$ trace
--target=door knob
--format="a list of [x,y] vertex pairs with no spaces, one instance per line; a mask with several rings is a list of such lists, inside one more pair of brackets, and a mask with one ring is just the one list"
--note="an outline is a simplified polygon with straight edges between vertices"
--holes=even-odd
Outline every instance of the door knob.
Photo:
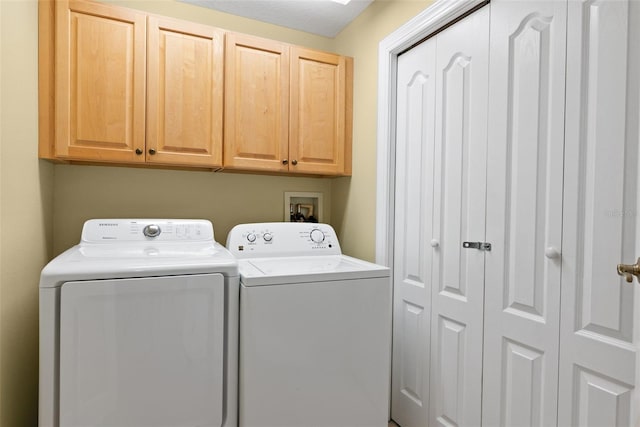
[[430,242],[431,247],[436,248],[438,248],[440,243],[439,242],[437,239],[432,239]]
[[617,264],[617,271],[620,276],[624,276],[626,281],[629,283],[633,283],[633,278],[634,274],[640,281],[640,257],[635,264],[630,265],[622,264]]
[[149,148],[149,153],[150,155],[154,155],[156,154],[156,150],[152,148],[150,150]]
[[560,251],[556,248],[552,246],[550,246],[545,249],[545,256],[549,259],[559,259],[561,254],[560,255]]
[[298,164],[298,162],[295,158],[292,162],[292,163],[294,166]]

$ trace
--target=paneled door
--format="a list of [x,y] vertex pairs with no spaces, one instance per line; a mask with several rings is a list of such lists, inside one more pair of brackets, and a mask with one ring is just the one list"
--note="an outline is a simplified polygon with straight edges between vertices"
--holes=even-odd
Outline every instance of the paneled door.
[[493,244],[486,258],[483,405],[483,426],[556,426],[560,307],[563,175],[566,8],[566,2],[514,1],[495,1],[491,2],[491,27],[489,133],[487,188],[487,241]]
[[485,213],[489,31],[489,7],[484,7],[437,35],[436,70],[435,144],[433,218],[433,239],[431,243],[433,254],[432,277],[430,426],[469,426],[481,424],[483,310],[485,250],[464,247],[463,242],[483,242],[485,238]]
[[594,426],[640,426],[640,395],[637,390],[638,348],[640,341],[640,286],[637,281],[628,283],[616,274],[616,263],[633,264],[640,255],[638,162],[640,133],[640,2],[624,0],[610,1],[569,1],[567,81],[565,200],[563,253],[559,405],[559,425]]
[[392,399],[391,409],[393,420],[403,427],[422,427],[428,425],[429,393],[430,327],[431,295],[431,276],[433,252],[429,242],[433,241],[433,196],[434,130],[436,39],[432,38],[398,57],[397,94],[396,173],[396,202],[394,255],[394,297]]
[[478,425],[481,419],[482,337],[483,319],[484,251],[462,247],[464,241],[483,242],[485,230],[485,168],[487,136],[487,109],[489,9],[484,8],[398,57],[397,101],[395,234],[394,249],[394,329],[392,403],[392,418],[403,427],[435,425]]

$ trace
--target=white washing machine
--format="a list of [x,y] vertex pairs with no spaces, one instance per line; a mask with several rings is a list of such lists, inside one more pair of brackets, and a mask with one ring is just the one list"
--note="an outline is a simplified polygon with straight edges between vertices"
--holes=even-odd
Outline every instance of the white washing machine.
[[391,321],[391,287],[389,269],[343,255],[333,227],[325,224],[293,223],[262,223],[235,226],[228,236],[227,247],[238,259],[241,279],[240,308],[239,425],[245,427],[318,427],[347,426],[386,427],[388,421]]
[[81,242],[51,261],[42,271],[40,285],[40,378],[39,427],[138,427],[237,426],[237,352],[239,280],[237,262],[224,247],[215,242],[212,224],[204,220],[106,219],[87,221],[84,225]]

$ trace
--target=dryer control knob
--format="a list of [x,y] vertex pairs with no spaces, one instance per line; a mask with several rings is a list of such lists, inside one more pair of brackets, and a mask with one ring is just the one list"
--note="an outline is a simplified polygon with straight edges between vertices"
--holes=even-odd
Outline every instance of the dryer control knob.
[[325,240],[325,236],[323,232],[321,230],[317,229],[313,229],[310,233],[310,237],[313,242],[317,243],[321,243]]
[[143,234],[147,237],[155,238],[161,234],[161,229],[158,225],[152,224],[148,224],[150,225],[145,226],[143,230]]
[[264,241],[269,242],[271,242],[273,238],[272,234],[267,232],[268,233],[264,233],[263,236]]
[[246,237],[248,241],[252,243],[255,242],[256,238],[256,235],[253,233],[249,233]]

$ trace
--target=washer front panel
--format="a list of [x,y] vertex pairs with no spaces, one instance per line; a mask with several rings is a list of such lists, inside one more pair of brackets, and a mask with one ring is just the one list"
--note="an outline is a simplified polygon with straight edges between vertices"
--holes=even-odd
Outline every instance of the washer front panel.
[[240,427],[298,427],[343,426],[358,427],[387,426],[387,417],[391,320],[390,283],[388,277],[274,286],[241,287],[240,352]]

